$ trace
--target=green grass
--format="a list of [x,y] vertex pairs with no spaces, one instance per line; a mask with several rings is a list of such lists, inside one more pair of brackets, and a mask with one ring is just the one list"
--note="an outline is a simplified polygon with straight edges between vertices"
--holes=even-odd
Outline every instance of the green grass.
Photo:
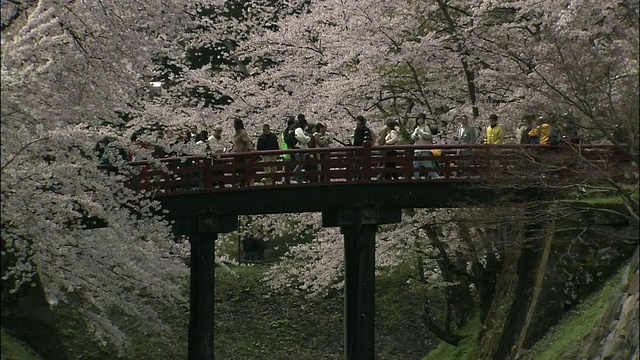
[[590,296],[581,304],[567,314],[563,318],[557,325],[550,329],[547,333],[532,349],[525,353],[523,359],[538,360],[575,359],[581,358],[581,353],[584,349],[585,342],[600,319],[607,305],[609,300],[619,284],[624,268],[607,281],[601,289]]
[[340,336],[335,336],[334,332],[326,330],[340,325],[340,307],[331,299],[321,302],[311,302],[292,293],[272,293],[262,285],[261,280],[266,267],[257,265],[233,267],[235,275],[222,268],[216,269],[215,347],[214,345],[215,358],[226,359],[313,359],[322,358],[321,353],[326,352],[330,359],[339,354],[330,345],[340,342]]
[[408,285],[407,280],[416,272],[408,266],[402,264],[389,274],[382,274],[376,278],[376,351],[380,359],[418,359],[429,349],[433,349],[436,344],[435,337],[424,327],[421,315],[423,303],[421,291],[414,286]]
[[[267,267],[261,265],[233,267],[235,275],[221,268],[216,268],[215,349],[215,357],[222,359],[267,359],[271,360],[308,359],[338,359],[343,357],[343,300],[341,291],[334,291],[322,298],[310,299],[289,291],[273,292],[263,285],[261,279]],[[379,359],[418,359],[433,346],[432,336],[424,328],[416,314],[420,312],[419,299],[406,284],[406,273],[399,272],[378,277],[376,285],[376,352]]]
[[[186,358],[187,346],[188,304],[173,304],[166,300],[147,300],[152,307],[172,330],[171,334],[164,334],[173,340],[167,342],[156,332],[150,330],[144,319],[133,318],[122,311],[114,308],[109,311],[109,319],[116,324],[126,336],[126,343],[123,355],[119,357],[115,346],[108,342],[99,342],[89,330],[87,320],[75,309],[80,306],[81,298],[68,295],[69,302],[62,302],[53,309],[56,325],[61,337],[66,353],[70,359],[114,359],[118,358],[131,359],[157,359],[161,358],[174,359]],[[188,285],[188,279],[184,277],[185,289]]]
[[1,351],[0,360],[37,360],[41,358],[20,342],[14,338],[3,329],[1,331]]
[[[616,189],[610,186],[602,185],[604,186],[586,186],[587,193],[583,195],[578,199],[595,205],[598,204],[621,204],[624,200],[623,198]],[[621,188],[633,198],[637,201],[639,198],[639,193],[636,185],[622,184]],[[578,195],[577,189],[574,196]]]
[[456,347],[444,342],[440,343],[435,350],[431,351],[423,360],[466,360],[471,359],[474,350],[475,350],[477,343],[477,338],[480,332],[482,325],[480,321],[479,315],[475,315],[469,324],[460,330],[459,335],[465,336],[460,345]]

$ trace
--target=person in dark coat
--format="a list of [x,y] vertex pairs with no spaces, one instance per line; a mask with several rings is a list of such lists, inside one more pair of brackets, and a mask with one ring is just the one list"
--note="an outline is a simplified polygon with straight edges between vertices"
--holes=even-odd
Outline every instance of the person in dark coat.
[[244,253],[244,260],[247,261],[254,261],[256,258],[256,245],[254,235],[248,232],[243,235],[245,236],[241,239],[242,244]]
[[354,133],[354,139],[353,146],[362,146],[365,141],[372,141],[373,137],[370,129],[366,125],[366,119],[362,116],[356,116],[356,127]]
[[256,260],[265,260],[265,256],[266,244],[264,238],[264,232],[265,231],[261,230],[255,238],[255,244]]
[[[365,141],[371,142],[373,138],[373,135],[370,129],[366,124],[366,119],[360,115],[356,117],[356,127],[354,131],[353,140],[353,146],[363,146]],[[363,178],[360,172],[361,172],[363,164],[359,159],[362,159],[359,154],[356,154],[356,159],[358,159],[354,163],[354,170],[357,174],[353,177],[355,181],[356,180],[362,180]]]
[[[259,151],[268,150],[279,150],[278,140],[276,135],[271,131],[269,124],[263,124],[263,133],[258,137],[257,141],[257,145],[256,149]],[[277,162],[277,155],[262,155],[261,158],[262,162],[273,163]],[[272,174],[276,172],[277,166],[272,164],[264,167],[265,174]],[[267,185],[271,185],[273,182],[273,178],[271,175],[264,178],[264,183]]]

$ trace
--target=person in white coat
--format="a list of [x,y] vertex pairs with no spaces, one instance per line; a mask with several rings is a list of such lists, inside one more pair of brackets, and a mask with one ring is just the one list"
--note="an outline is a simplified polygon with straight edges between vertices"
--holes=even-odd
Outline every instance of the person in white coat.
[[226,151],[225,144],[222,134],[223,130],[222,126],[218,125],[214,127],[214,131],[212,135],[208,137],[209,147],[213,155],[222,153]]
[[[398,124],[396,120],[392,119],[388,119],[386,123],[386,127],[381,134],[381,138],[384,145],[391,146],[396,145],[399,139],[397,128],[396,128]],[[398,179],[399,175],[396,171],[389,172],[387,169],[396,169],[396,163],[393,159],[393,157],[397,157],[398,154],[396,150],[386,150],[384,156],[388,158],[384,165],[385,171],[384,175],[384,179]]]
[[[307,122],[303,114],[299,114],[298,117],[294,132],[297,142],[295,148],[302,149],[307,149],[310,147],[308,145],[312,138],[304,132],[307,127]],[[293,171],[295,173],[301,173],[304,169],[304,164],[302,163],[306,158],[306,152],[299,152],[294,154],[294,158],[297,163]],[[295,179],[291,182],[296,183],[300,183],[304,181],[302,176],[296,175]]]
[[[465,114],[460,117],[461,124],[454,139],[458,144],[467,144],[472,145],[477,143],[478,139],[478,135],[477,128],[471,125],[469,119]],[[458,165],[462,167],[461,173],[471,174],[472,171],[471,166],[471,161],[467,159],[460,161]],[[458,149],[457,154],[459,156],[468,156],[472,155],[472,150],[467,148],[462,149]]]
[[[430,128],[426,123],[426,117],[424,113],[422,113],[417,116],[414,129],[411,135],[411,139],[415,145],[431,145],[433,142],[433,135]],[[424,167],[432,169],[436,167],[435,162],[431,160],[418,159],[413,162],[413,167],[415,168]],[[432,155],[430,149],[419,149],[415,151],[414,156],[419,157]],[[429,171],[428,177],[434,179],[440,178],[439,177],[438,173],[434,171]],[[415,179],[419,179],[420,175],[419,171],[415,171],[413,178]]]

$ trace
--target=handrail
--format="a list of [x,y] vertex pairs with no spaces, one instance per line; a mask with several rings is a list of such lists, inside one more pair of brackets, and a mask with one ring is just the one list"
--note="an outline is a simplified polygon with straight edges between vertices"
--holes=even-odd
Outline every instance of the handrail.
[[[367,142],[363,146],[337,147],[259,151],[236,153],[223,153],[212,156],[186,156],[131,162],[127,164],[140,169],[126,185],[134,190],[154,192],[158,196],[176,195],[198,190],[217,191],[233,191],[259,185],[267,187],[310,185],[338,185],[346,183],[397,182],[477,182],[501,179],[512,181],[529,181],[539,178],[551,170],[553,177],[567,179],[578,176],[593,175],[580,170],[586,168],[588,162],[595,162],[604,168],[613,170],[613,166],[627,160],[626,156],[618,152],[616,145],[602,144],[581,144],[571,148],[566,145],[545,145],[533,144],[517,145],[507,144],[495,145],[463,144],[378,146]],[[306,153],[305,160],[296,160],[294,154]],[[98,166],[102,169],[114,169],[107,164]],[[290,155],[290,160],[282,160],[284,154]],[[434,155],[433,150],[440,150],[439,154]]]

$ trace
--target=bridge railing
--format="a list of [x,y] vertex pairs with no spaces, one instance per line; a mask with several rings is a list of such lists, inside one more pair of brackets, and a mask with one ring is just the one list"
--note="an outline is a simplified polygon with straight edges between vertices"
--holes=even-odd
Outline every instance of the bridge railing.
[[[397,181],[416,182],[476,182],[501,180],[528,182],[545,177],[576,181],[585,181],[604,172],[609,174],[620,173],[620,164],[625,167],[627,157],[611,145],[553,146],[543,145],[425,145],[374,146],[369,142],[360,147],[296,149],[238,153],[224,153],[212,157],[194,156],[161,159],[128,163],[139,171],[126,186],[143,191],[152,191],[159,195],[166,194],[175,194],[202,189],[213,191],[227,191],[254,186],[290,186],[302,184],[333,183],[360,183]],[[284,160],[284,154],[289,154],[290,160]],[[295,156],[302,153],[306,156]]]

